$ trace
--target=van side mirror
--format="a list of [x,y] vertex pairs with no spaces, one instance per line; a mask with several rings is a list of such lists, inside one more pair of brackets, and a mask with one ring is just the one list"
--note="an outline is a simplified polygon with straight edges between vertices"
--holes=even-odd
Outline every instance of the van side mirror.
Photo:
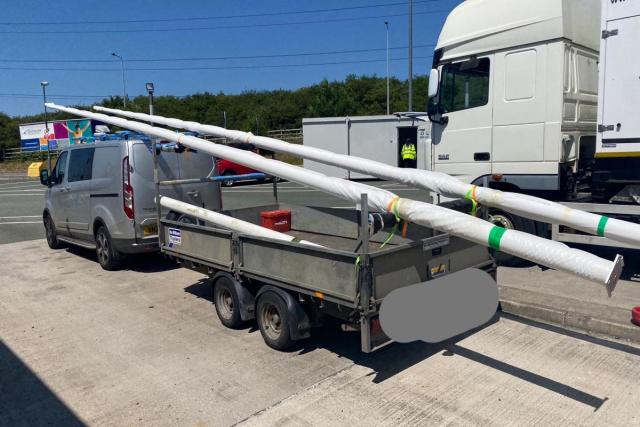
[[46,169],[42,169],[40,172],[40,181],[42,185],[44,185],[49,186],[50,184],[49,171]]
[[439,79],[439,73],[437,69],[432,69],[430,72],[428,86],[428,98],[434,98],[436,97],[438,93]]

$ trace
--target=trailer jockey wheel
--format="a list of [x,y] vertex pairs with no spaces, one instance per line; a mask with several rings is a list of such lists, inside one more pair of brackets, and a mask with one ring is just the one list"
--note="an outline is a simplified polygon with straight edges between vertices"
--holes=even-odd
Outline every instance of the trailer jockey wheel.
[[214,284],[213,296],[216,312],[222,324],[228,328],[237,329],[243,326],[243,322],[240,315],[240,302],[234,286],[230,278],[222,276],[217,279]]
[[290,317],[284,300],[280,296],[273,292],[264,292],[258,299],[256,312],[258,325],[262,336],[266,344],[272,348],[278,350],[287,350],[293,343],[290,333]]
[[[488,221],[497,226],[510,230],[515,230],[525,232],[531,234],[536,235],[536,229],[533,221],[501,210],[491,208],[488,213]],[[520,258],[510,254],[490,249],[490,253],[494,258],[499,266],[512,267],[522,267],[532,265],[529,261]]]

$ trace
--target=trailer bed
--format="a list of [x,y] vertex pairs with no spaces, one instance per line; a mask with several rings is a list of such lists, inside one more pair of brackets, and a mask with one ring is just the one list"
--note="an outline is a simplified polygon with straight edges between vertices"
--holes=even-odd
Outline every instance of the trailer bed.
[[[181,223],[165,220],[161,221],[162,251],[171,256],[187,261],[195,267],[206,267],[209,274],[221,270],[253,279],[284,286],[309,295],[321,295],[326,299],[350,307],[359,306],[358,262],[363,250],[358,247],[358,210],[322,208],[276,204],[224,212],[233,217],[259,224],[260,212],[277,209],[288,209],[292,211],[292,229],[288,234],[324,246],[318,247],[238,234],[206,226]],[[434,233],[431,229],[411,224],[406,238],[395,235],[382,247],[390,232],[388,228],[370,237],[367,253],[370,258],[373,300],[379,302],[390,292],[397,288],[422,282],[451,272],[473,267],[485,268],[494,264],[485,248],[460,238]]]

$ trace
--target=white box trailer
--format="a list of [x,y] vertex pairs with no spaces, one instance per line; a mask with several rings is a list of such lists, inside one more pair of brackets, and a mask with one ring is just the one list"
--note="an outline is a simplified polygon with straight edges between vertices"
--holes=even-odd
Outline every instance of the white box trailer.
[[596,157],[640,157],[640,122],[637,108],[640,104],[640,52],[637,45],[640,40],[640,1],[615,1],[603,1],[602,20],[602,36],[600,52],[600,99],[598,121],[599,125],[597,142]]
[[637,46],[640,39],[640,1],[605,0],[602,4],[600,58],[598,122],[598,128],[593,179],[594,191],[602,194],[604,200],[625,203],[640,204],[640,120],[638,120],[638,109],[640,105],[640,51]]
[[[356,156],[377,161],[394,166],[401,166],[400,149],[407,138],[416,143],[417,151],[417,169],[427,169],[431,157],[430,124],[421,121],[389,115],[373,116],[336,117],[324,118],[304,118],[302,122],[303,128],[303,145],[328,150],[336,153]],[[369,179],[373,177],[304,159],[304,168],[331,176],[348,179]]]

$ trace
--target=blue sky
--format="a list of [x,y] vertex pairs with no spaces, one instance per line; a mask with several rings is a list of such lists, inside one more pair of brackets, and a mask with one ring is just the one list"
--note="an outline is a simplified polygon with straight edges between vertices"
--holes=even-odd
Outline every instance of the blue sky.
[[[331,80],[343,79],[348,74],[386,75],[384,20],[389,21],[390,47],[407,47],[408,41],[406,0],[388,0],[259,1],[253,0],[224,1],[186,0],[178,2],[166,0],[94,1],[64,0],[52,1],[22,0],[18,1],[0,0],[3,12],[0,19],[0,112],[12,115],[32,114],[42,110],[40,81],[48,80],[50,99],[65,104],[90,103],[102,96],[122,94],[121,63],[110,54],[115,51],[125,59],[127,93],[130,97],[144,93],[144,82],[154,81],[157,95],[183,95],[207,91],[212,92],[239,93],[246,90],[291,89],[313,84],[324,78]],[[462,0],[414,0],[414,74],[425,74],[430,66],[433,47],[446,16]],[[391,74],[404,79],[407,75],[407,49],[391,49]],[[325,9],[343,9],[323,12],[290,13]],[[346,53],[318,54],[337,51]]]

